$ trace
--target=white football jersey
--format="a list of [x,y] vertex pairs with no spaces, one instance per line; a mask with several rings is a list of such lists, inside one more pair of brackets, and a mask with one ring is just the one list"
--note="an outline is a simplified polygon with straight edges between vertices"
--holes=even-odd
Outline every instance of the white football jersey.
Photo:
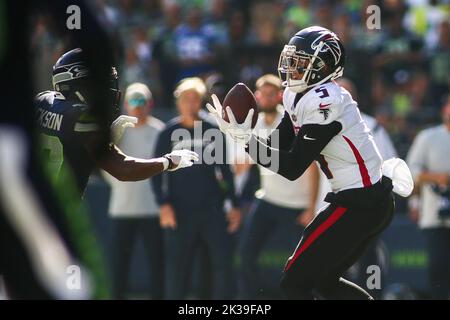
[[[381,171],[382,159],[368,127],[363,120],[356,103],[352,98],[349,92],[332,81],[313,88],[296,101],[296,94],[286,88],[283,95],[283,104],[290,117],[296,132],[305,124],[314,124],[325,125],[337,121],[342,124],[342,129],[326,146],[321,152],[318,161],[321,168],[329,180],[333,193],[348,189],[366,187],[378,182],[381,177]],[[315,139],[305,134],[301,139]]]

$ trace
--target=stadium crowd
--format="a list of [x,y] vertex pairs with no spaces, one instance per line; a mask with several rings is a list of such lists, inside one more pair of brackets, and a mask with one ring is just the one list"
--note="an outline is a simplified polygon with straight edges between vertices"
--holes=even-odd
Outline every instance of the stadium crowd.
[[[95,5],[100,19],[105,22],[112,33],[121,38],[123,46],[117,50],[122,88],[134,82],[145,82],[151,89],[155,99],[155,108],[170,109],[174,107],[173,91],[178,81],[186,77],[200,76],[204,79],[213,74],[221,74],[228,88],[240,80],[252,88],[257,78],[266,73],[277,73],[276,69],[280,48],[294,33],[305,26],[317,24],[334,30],[345,44],[347,53],[345,76],[355,82],[359,93],[360,108],[375,116],[382,125],[388,130],[401,157],[405,157],[408,149],[417,130],[430,123],[439,121],[439,109],[449,86],[450,56],[450,8],[447,1],[421,0],[354,1],[350,0],[322,1],[299,0],[257,1],[198,0],[194,1],[168,0],[96,0]],[[45,15],[36,15],[34,23],[35,33],[32,40],[34,45],[39,91],[50,86],[48,71],[58,56],[65,51],[64,41],[55,38],[51,22]],[[371,4],[378,4],[381,9],[381,29],[368,30],[366,26],[367,8]]]
[[[448,95],[450,83],[450,2],[435,0],[387,0],[383,1],[335,0],[279,0],[273,1],[246,0],[95,0],[95,11],[112,35],[121,39],[121,45],[115,52],[119,62],[118,68],[122,90],[136,82],[144,83],[150,88],[154,102],[153,114],[165,122],[176,113],[176,100],[172,94],[181,80],[190,77],[200,77],[205,81],[208,92],[225,93],[237,82],[243,82],[253,89],[258,78],[266,74],[277,74],[277,63],[282,46],[299,30],[310,25],[320,25],[334,31],[344,43],[347,57],[345,76],[355,84],[360,109],[376,118],[389,134],[400,158],[405,159],[417,133],[430,125],[440,123],[441,109]],[[64,40],[56,37],[51,19],[43,12],[37,12],[32,22],[34,31],[32,39],[36,93],[52,87],[49,71],[59,55],[68,50]],[[379,28],[370,30],[366,24],[369,14],[367,8],[373,4],[378,5],[381,11]],[[397,210],[407,212],[406,202],[400,202]]]

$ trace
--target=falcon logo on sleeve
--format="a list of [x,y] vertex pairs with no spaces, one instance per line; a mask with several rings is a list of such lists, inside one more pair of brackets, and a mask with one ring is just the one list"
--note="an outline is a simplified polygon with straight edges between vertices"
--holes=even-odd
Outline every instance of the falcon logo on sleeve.
[[331,111],[329,108],[329,107],[331,104],[332,103],[326,104],[320,103],[319,106],[319,113],[323,115],[324,116],[324,120],[327,120]]

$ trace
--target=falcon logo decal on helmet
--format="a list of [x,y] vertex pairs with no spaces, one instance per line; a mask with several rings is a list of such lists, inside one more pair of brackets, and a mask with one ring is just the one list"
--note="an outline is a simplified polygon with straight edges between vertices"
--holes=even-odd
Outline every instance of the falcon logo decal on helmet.
[[341,47],[339,44],[339,39],[336,34],[330,31],[326,30],[323,30],[319,31],[320,36],[312,42],[311,47],[314,51],[319,46],[320,42],[324,42],[320,50],[320,52],[325,52],[329,50],[333,56],[334,60],[336,64],[338,63],[340,59],[342,54]]

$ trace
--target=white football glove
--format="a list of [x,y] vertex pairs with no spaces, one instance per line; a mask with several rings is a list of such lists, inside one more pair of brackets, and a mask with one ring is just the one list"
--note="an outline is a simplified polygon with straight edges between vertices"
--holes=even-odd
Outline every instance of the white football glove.
[[176,150],[170,153],[165,155],[164,157],[169,160],[169,166],[167,170],[170,171],[175,171],[181,168],[189,167],[192,166],[194,161],[198,161],[199,159],[198,155],[197,153],[190,150],[184,149],[180,150]]
[[113,121],[113,122],[110,127],[111,133],[111,139],[114,144],[118,143],[122,137],[127,127],[134,127],[138,120],[136,117],[122,115]]
[[238,124],[230,107],[227,105],[226,110],[230,123],[225,121],[222,116],[222,112],[223,108],[219,100],[215,94],[212,94],[212,98],[214,106],[208,103],[205,105],[210,113],[216,120],[218,124],[219,128],[223,133],[227,134],[236,142],[241,145],[245,146],[250,140],[252,134],[252,130],[251,126],[254,109],[250,109],[249,113],[247,115],[245,120],[242,124]]

